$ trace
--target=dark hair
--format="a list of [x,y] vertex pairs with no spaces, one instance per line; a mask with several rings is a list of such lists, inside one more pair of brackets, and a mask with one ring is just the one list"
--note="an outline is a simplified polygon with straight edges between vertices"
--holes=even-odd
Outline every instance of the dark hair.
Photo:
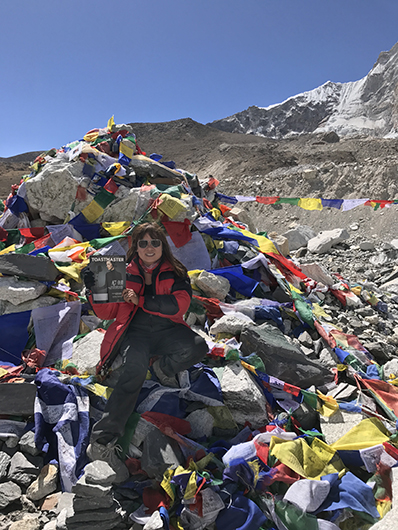
[[130,262],[137,253],[138,240],[142,240],[147,233],[152,239],[159,239],[162,243],[162,258],[168,261],[177,275],[181,277],[187,276],[187,269],[179,260],[174,257],[172,253],[164,232],[160,227],[160,226],[154,223],[146,223],[139,225],[133,230],[132,237],[132,243],[127,255],[127,261]]

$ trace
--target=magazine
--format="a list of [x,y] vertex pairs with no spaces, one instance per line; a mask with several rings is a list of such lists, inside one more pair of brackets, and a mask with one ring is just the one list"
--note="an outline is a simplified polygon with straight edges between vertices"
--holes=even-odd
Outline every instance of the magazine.
[[90,257],[90,262],[89,266],[90,270],[93,274],[94,284],[91,288],[93,303],[106,303],[123,302],[122,293],[126,285],[126,263],[125,256],[113,255],[94,255]]

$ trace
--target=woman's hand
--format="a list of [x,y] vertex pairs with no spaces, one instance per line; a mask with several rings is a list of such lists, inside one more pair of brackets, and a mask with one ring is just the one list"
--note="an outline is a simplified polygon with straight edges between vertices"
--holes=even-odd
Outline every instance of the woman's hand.
[[128,288],[124,289],[122,294],[123,296],[124,301],[128,303],[132,303],[136,305],[138,305],[139,300],[139,296],[137,295],[133,289],[126,289]]

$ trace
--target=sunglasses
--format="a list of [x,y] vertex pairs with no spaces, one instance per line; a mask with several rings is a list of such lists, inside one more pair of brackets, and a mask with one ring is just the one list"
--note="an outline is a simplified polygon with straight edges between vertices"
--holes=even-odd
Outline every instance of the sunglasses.
[[138,247],[142,249],[146,248],[148,245],[150,243],[152,247],[157,248],[161,246],[161,240],[159,239],[153,239],[149,241],[147,240],[139,240],[138,243]]

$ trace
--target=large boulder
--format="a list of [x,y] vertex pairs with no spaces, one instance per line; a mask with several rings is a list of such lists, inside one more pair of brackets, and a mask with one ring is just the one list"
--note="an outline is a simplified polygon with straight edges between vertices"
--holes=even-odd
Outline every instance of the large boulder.
[[309,240],[307,246],[310,252],[320,254],[329,252],[332,247],[337,244],[349,238],[348,232],[344,229],[335,229],[333,230],[320,232],[317,236]]
[[306,247],[309,240],[315,237],[316,233],[309,227],[305,225],[300,225],[290,230],[282,235],[288,240],[288,244],[290,251],[297,250],[302,247]]
[[278,378],[290,384],[298,386],[302,388],[306,388],[312,385],[321,386],[328,382],[333,380],[333,373],[316,361],[310,360],[294,345],[289,342],[281,331],[271,324],[265,323],[259,326],[253,325],[245,326],[240,336],[240,339],[242,343],[241,350],[244,355],[249,355],[254,352],[263,360],[267,374]]

